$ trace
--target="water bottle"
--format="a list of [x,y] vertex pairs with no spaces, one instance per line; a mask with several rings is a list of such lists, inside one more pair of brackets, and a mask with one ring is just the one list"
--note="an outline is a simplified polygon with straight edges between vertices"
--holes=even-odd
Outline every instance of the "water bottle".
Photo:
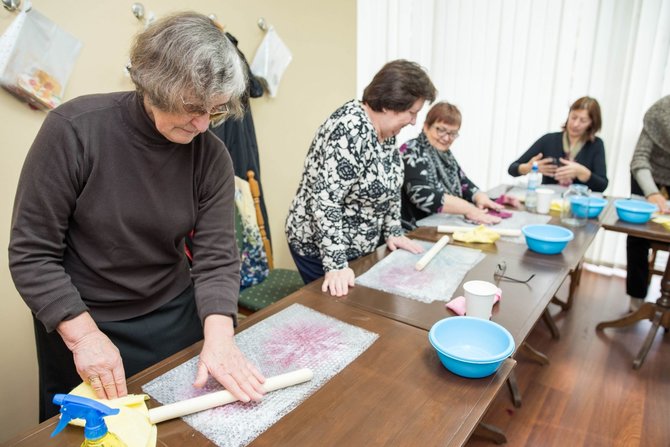
[[[572,184],[563,194],[563,201],[561,211],[561,222],[566,225],[579,227],[586,224],[588,219],[588,199],[590,196],[590,191],[586,185],[580,184]],[[572,203],[576,201],[579,205],[576,209]]]
[[536,190],[542,179],[542,175],[539,171],[539,168],[537,162],[533,162],[531,171],[528,175],[527,189],[525,199],[525,206],[528,211],[532,212],[536,212],[537,208],[537,194]]

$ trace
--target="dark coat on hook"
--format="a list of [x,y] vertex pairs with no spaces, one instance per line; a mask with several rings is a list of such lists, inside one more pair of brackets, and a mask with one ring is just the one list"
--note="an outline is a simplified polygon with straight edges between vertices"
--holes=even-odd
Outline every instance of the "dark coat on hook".
[[[269,222],[263,197],[261,174],[259,159],[258,147],[252,115],[248,102],[250,98],[255,98],[263,96],[263,88],[261,82],[252,73],[244,54],[238,49],[239,54],[244,62],[249,80],[247,94],[245,100],[245,116],[240,120],[227,120],[219,126],[212,129],[215,134],[225,143],[230,153],[233,162],[235,175],[246,180],[248,170],[253,170],[261,190],[261,207],[269,240],[270,232]],[[225,34],[237,48],[238,40],[229,33]]]

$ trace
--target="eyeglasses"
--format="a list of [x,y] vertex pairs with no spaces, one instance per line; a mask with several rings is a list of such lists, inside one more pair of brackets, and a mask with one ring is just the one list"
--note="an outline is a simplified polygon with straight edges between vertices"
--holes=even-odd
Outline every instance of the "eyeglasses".
[[186,113],[194,117],[198,117],[208,114],[211,121],[219,121],[224,119],[231,114],[231,112],[227,103],[225,103],[215,107],[208,111],[201,106],[196,105],[191,103],[187,103],[182,97],[183,108]]
[[534,278],[535,274],[533,274],[525,280],[514,278],[506,275],[506,270],[507,268],[505,260],[496,265],[494,273],[494,278],[499,281],[503,279],[518,283],[527,283]]
[[440,138],[445,138],[443,137],[447,136],[451,139],[454,140],[459,137],[459,135],[458,131],[450,131],[446,128],[438,126],[434,126],[435,130],[437,134]]

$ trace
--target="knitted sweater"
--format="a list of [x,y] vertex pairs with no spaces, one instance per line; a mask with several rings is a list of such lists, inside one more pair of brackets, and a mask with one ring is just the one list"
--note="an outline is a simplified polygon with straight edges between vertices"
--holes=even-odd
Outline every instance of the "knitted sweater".
[[[209,131],[199,135],[189,144],[172,143],[158,132],[135,91],[81,97],[60,106],[48,114],[26,158],[18,186],[12,219],[9,252],[10,269],[17,289],[38,319],[51,331],[62,321],[88,310],[96,321],[124,320],[151,312],[177,296],[193,282],[200,319],[214,313],[235,316],[239,285],[239,263],[234,234],[234,178],[231,161],[223,143]],[[184,236],[195,228],[193,268],[189,269],[184,253]]]
[[670,95],[662,98],[652,105],[645,114],[643,121],[643,127],[634,152],[630,166],[631,172],[642,189],[645,196],[658,192],[658,185],[670,185]]

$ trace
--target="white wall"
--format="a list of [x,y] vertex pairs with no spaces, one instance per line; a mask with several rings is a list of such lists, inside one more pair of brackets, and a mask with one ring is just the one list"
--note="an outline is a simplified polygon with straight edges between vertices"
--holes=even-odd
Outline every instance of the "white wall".
[[[240,48],[250,61],[263,36],[256,23],[260,16],[274,26],[293,54],[293,60],[282,79],[277,98],[262,97],[251,101],[259,144],[263,184],[277,266],[293,267],[284,237],[283,224],[289,204],[296,190],[304,158],[316,128],[334,109],[355,96],[356,20],[355,0],[330,2],[251,0],[240,2],[229,0],[201,0],[197,2],[162,0],[144,3],[145,9],[159,15],[188,8],[207,14],[215,14],[226,30],[238,38]],[[89,93],[132,89],[123,72],[132,35],[141,29],[141,25],[131,12],[131,2],[92,0],[33,0],[33,7],[82,41],[83,48],[65,93],[66,99]],[[8,271],[7,254],[0,257],[0,406],[0,443],[37,423],[37,374],[31,316],[14,287]],[[0,246],[7,248],[12,205],[19,173],[27,151],[44,117],[44,112],[34,111],[0,89],[0,126],[2,162],[0,166]],[[0,32],[4,31],[15,16],[0,8]]]

